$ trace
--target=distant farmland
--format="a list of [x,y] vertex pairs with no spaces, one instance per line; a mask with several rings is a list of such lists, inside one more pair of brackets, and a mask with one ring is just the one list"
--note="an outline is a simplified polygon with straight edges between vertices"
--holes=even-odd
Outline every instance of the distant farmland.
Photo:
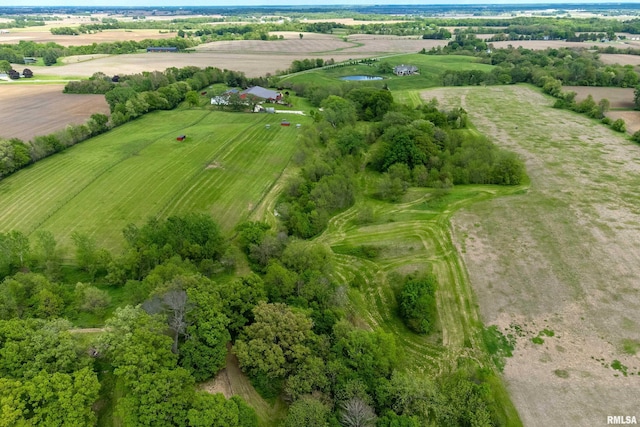
[[[0,192],[3,202],[0,206],[0,231],[19,230],[28,233],[41,229],[49,230],[64,243],[68,243],[70,234],[77,230],[94,236],[100,244],[112,250],[122,243],[121,230],[130,222],[141,224],[150,216],[165,216],[192,211],[209,213],[227,230],[249,215],[285,167],[294,151],[298,130],[294,127],[279,127],[281,117],[200,110],[184,110],[153,113],[38,163],[0,182]],[[175,137],[186,133],[186,141],[178,142]],[[298,117],[297,121],[306,122],[306,117]]]

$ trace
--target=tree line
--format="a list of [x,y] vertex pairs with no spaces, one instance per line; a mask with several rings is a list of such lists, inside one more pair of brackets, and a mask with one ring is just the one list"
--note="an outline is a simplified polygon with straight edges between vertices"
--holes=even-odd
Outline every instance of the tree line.
[[172,67],[162,72],[146,72],[138,74],[109,77],[99,71],[87,80],[69,82],[64,89],[64,93],[104,94],[111,111],[111,117],[101,114],[93,114],[83,125],[67,125],[64,129],[47,135],[37,136],[26,142],[16,138],[0,138],[0,179],[5,177],[33,163],[107,131],[113,127],[118,126],[152,111],[173,109],[186,99],[189,94],[215,83],[225,83],[230,86],[248,87],[250,85],[267,85],[267,78],[246,78],[244,73],[210,67],[205,69],[190,66],[181,68]]
[[480,61],[497,66],[490,73],[477,70],[447,70],[443,76],[443,85],[496,84],[529,83],[539,86],[540,81],[548,77],[558,80],[564,85],[595,86],[626,87],[635,87],[639,82],[638,75],[632,66],[606,65],[599,60],[598,53],[585,49],[563,48],[548,48],[544,50],[533,50],[520,47],[516,48],[493,49],[487,43],[476,38],[472,35],[465,35],[450,42],[447,46],[435,48],[423,53],[430,54],[448,54],[453,52],[478,57]]

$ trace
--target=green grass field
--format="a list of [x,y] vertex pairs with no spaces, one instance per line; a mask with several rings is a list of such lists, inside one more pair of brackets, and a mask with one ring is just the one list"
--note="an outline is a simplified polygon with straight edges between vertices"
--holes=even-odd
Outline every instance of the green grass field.
[[396,76],[392,74],[381,76],[385,79],[381,81],[370,81],[354,82],[358,84],[381,86],[386,83],[390,90],[422,89],[441,85],[440,77],[445,70],[479,70],[487,72],[492,70],[493,66],[477,62],[477,58],[467,56],[453,55],[448,56],[440,55],[408,54],[384,57],[370,65],[362,64],[341,66],[337,67],[302,72],[283,78],[281,82],[294,83],[312,83],[319,86],[326,85],[335,85],[340,77],[352,75],[381,75],[376,71],[381,62],[387,62],[393,66],[402,64],[418,66],[421,74],[410,76]]
[[[308,118],[300,116],[230,113],[198,109],[153,113],[51,157],[0,181],[0,231],[19,230],[29,234],[41,229],[51,231],[63,244],[68,243],[71,233],[78,231],[90,234],[101,245],[109,249],[117,249],[122,243],[121,230],[130,222],[141,224],[150,216],[164,217],[191,211],[210,213],[226,231],[251,213],[283,171],[294,151],[297,134],[296,123],[308,124]],[[283,118],[290,119],[293,125],[287,128],[278,125]],[[178,142],[175,137],[186,133],[186,141]]]

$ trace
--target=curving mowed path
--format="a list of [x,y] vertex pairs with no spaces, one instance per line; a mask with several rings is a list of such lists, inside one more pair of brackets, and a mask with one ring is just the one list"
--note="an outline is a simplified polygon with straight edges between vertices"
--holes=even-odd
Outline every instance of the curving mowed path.
[[[459,209],[483,200],[520,191],[522,187],[459,186],[440,199],[432,190],[413,189],[408,203],[394,204],[375,201],[359,202],[352,208],[332,218],[327,229],[317,240],[330,246],[336,251],[336,280],[341,283],[358,283],[360,289],[350,292],[350,310],[373,328],[379,327],[388,332],[393,333],[408,359],[407,366],[432,375],[454,368],[462,359],[474,359],[482,365],[488,365],[479,333],[482,327],[464,266],[451,239],[450,218]],[[423,336],[410,332],[395,313],[397,306],[392,273],[406,273],[430,270],[438,277],[439,287],[436,295],[439,319],[437,328],[440,333],[430,336]],[[379,254],[372,260],[341,254],[343,247],[376,246]],[[373,211],[373,222],[369,225],[358,225],[356,219],[365,202]],[[505,407],[507,413],[513,409]]]
[[[68,242],[73,231],[85,232],[95,237],[100,245],[110,249],[117,249],[122,243],[121,229],[128,223],[142,224],[149,216],[163,217],[192,211],[210,213],[226,231],[247,217],[282,173],[295,149],[298,130],[294,127],[281,127],[276,115],[232,113],[197,109],[153,113],[42,161],[0,182],[0,231],[19,230],[29,234],[40,229],[50,230],[63,244]],[[188,137],[182,142],[175,140],[181,133]],[[298,121],[306,123],[307,118],[301,116]]]

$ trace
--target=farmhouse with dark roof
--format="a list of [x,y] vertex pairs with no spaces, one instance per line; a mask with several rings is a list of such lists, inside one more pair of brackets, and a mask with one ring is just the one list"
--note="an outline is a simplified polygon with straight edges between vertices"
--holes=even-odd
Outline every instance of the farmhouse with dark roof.
[[406,65],[401,65],[394,67],[394,73],[398,76],[412,75],[417,73],[419,69],[415,66],[410,65]]

